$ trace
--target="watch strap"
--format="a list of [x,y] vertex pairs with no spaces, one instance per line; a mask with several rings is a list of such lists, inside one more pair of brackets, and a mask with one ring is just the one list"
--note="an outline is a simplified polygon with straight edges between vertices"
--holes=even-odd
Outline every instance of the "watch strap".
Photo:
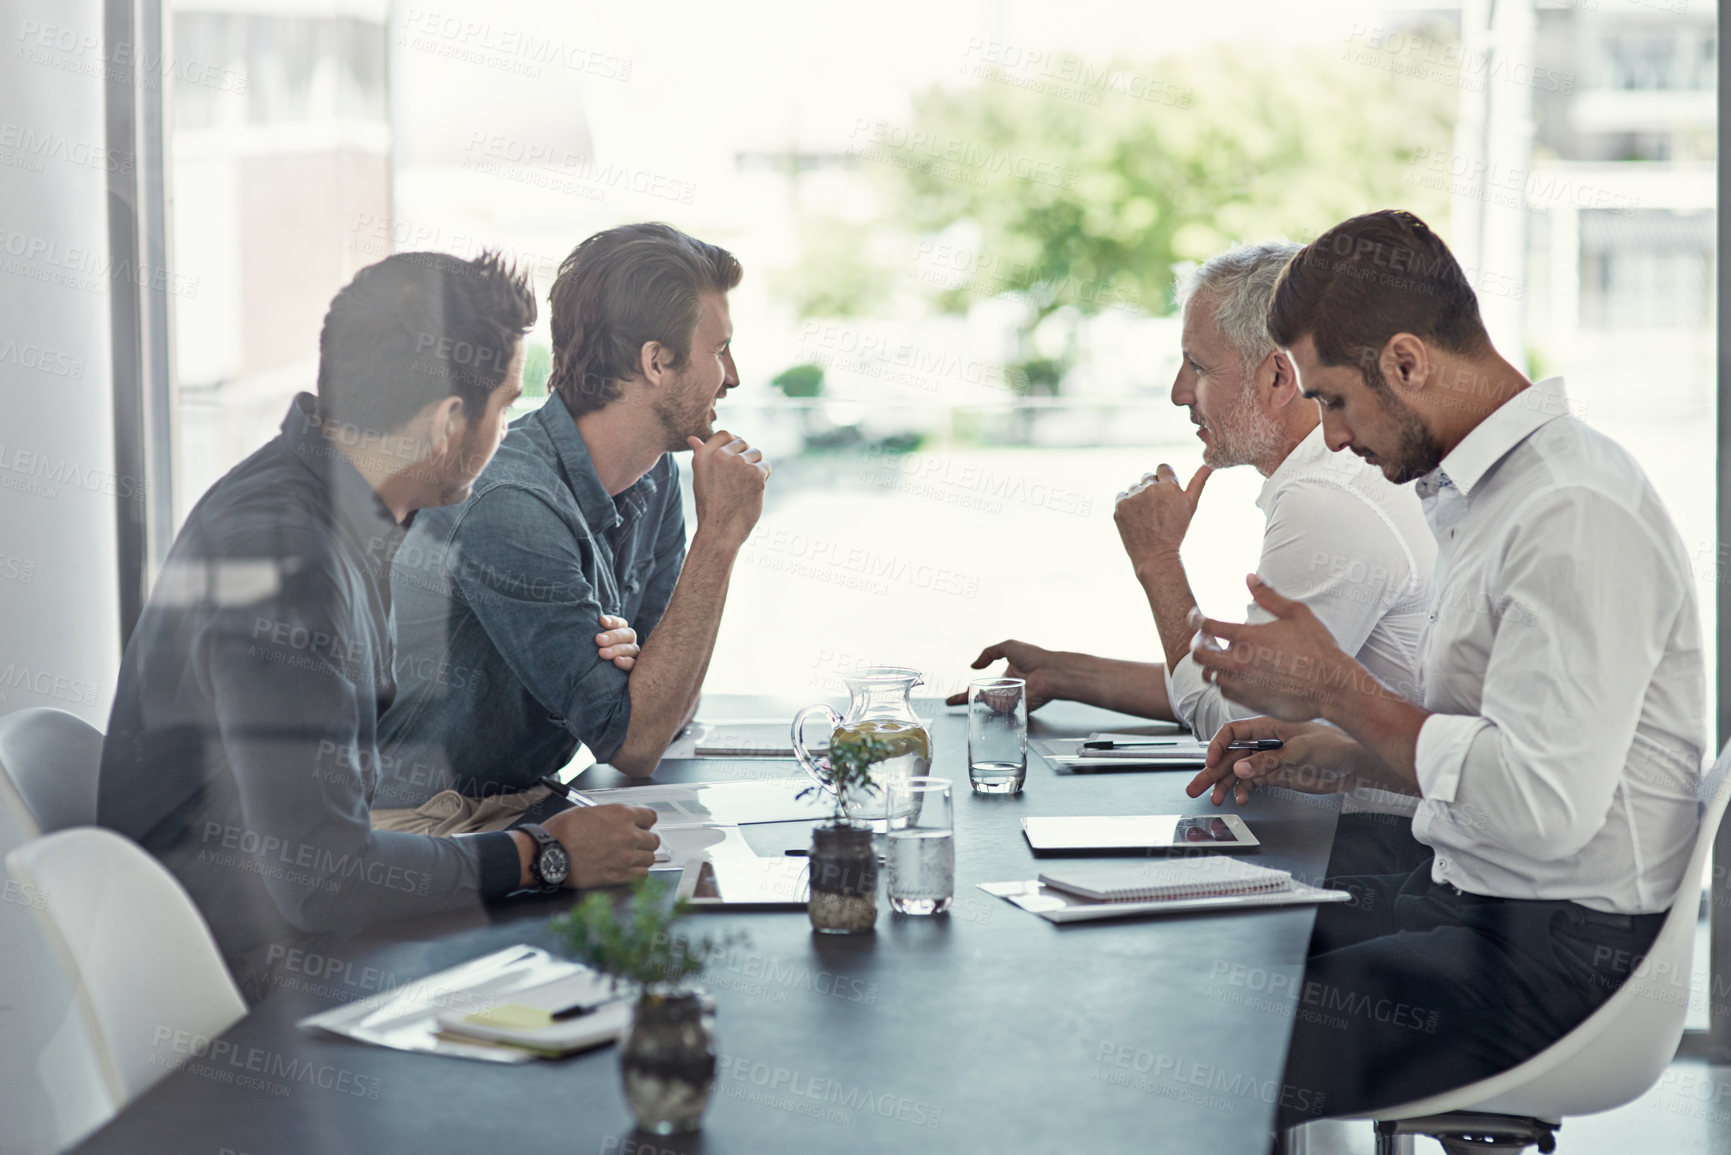
[[557,840],[538,823],[526,823],[517,828],[529,835],[535,844],[530,857],[530,872],[542,892],[550,893],[560,889],[562,882],[550,883],[542,873],[541,864],[542,852],[548,847],[558,845]]

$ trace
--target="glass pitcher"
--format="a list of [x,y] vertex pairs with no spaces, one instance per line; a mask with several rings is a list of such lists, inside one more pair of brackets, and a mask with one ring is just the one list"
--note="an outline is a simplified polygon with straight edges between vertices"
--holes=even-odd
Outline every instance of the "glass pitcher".
[[823,788],[833,794],[827,758],[816,759],[804,744],[802,730],[807,719],[822,713],[832,727],[831,740],[867,737],[875,738],[890,748],[887,756],[870,765],[870,777],[879,789],[850,798],[844,814],[854,822],[885,818],[888,781],[928,775],[931,763],[931,736],[909,701],[912,689],[924,682],[920,672],[906,667],[867,666],[840,675],[851,696],[846,714],[839,715],[825,703],[802,708],[792,721],[791,744],[801,766]]

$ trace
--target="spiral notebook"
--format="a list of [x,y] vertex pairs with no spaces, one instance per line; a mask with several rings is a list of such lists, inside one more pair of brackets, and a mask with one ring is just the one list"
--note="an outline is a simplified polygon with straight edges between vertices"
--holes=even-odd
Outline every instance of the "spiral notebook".
[[1098,901],[1156,901],[1263,893],[1286,890],[1292,886],[1291,873],[1221,856],[1211,855],[1136,864],[1088,864],[1040,873],[1041,884]]

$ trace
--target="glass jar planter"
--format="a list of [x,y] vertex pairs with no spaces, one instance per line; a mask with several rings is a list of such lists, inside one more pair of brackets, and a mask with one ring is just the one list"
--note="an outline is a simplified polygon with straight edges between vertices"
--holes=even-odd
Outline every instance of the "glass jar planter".
[[874,928],[877,912],[877,857],[872,844],[872,832],[868,826],[840,825],[822,825],[814,828],[810,853],[810,894],[808,912],[814,930],[821,933],[848,934],[869,932]]
[[716,1064],[714,1037],[714,1002],[706,992],[681,984],[653,983],[644,987],[635,1005],[632,1022],[620,1051],[624,1094],[641,1130],[661,1136],[698,1131],[712,1091]]

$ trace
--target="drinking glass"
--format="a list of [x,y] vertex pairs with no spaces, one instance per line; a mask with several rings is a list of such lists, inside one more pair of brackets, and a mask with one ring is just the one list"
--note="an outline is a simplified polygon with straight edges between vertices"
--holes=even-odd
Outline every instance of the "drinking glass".
[[971,790],[983,794],[1016,794],[1022,790],[1026,773],[1027,728],[1026,682],[1015,678],[992,678],[971,681],[968,688],[969,749],[969,770]]
[[914,915],[933,915],[948,911],[954,894],[954,840],[951,780],[938,777],[918,776],[892,780],[887,785],[888,832],[887,837],[888,894],[892,911]]

